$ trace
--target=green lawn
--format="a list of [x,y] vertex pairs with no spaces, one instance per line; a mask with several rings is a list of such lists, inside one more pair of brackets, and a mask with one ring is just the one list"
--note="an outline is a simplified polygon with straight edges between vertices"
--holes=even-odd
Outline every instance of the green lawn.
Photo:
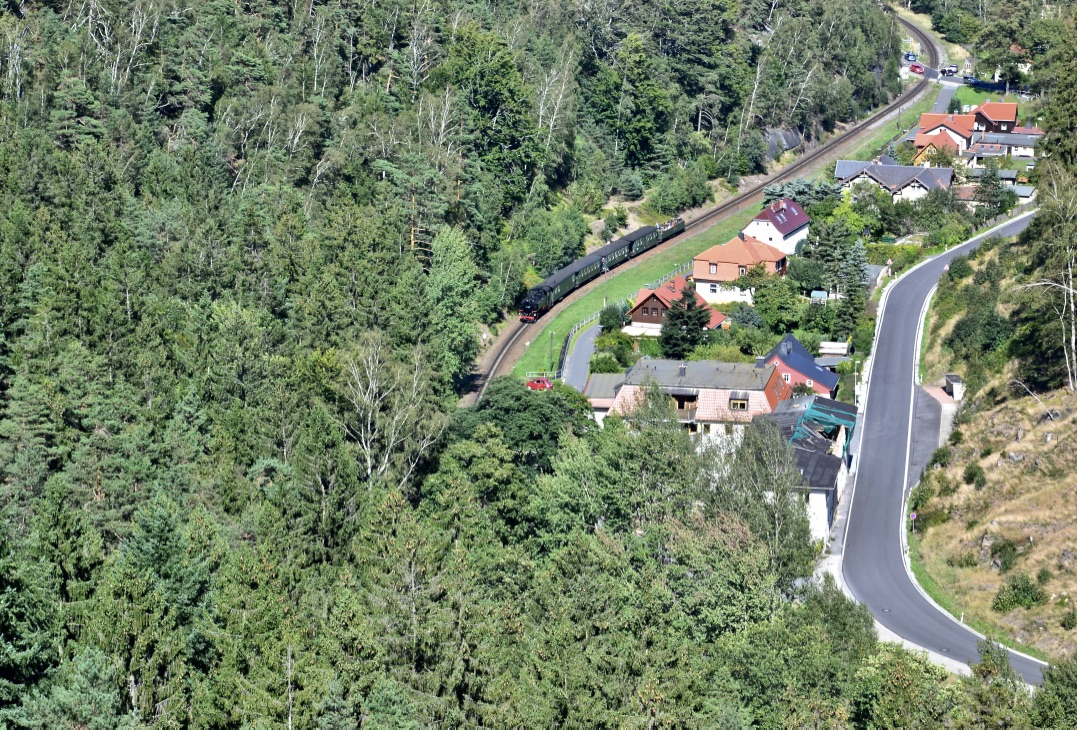
[[995,92],[990,92],[978,90],[968,86],[961,86],[956,91],[955,96],[962,105],[977,106],[987,101],[998,101],[1018,103],[1019,99],[1015,94],[1005,95]]
[[552,317],[542,319],[529,327],[529,331],[525,336],[531,344],[516,365],[514,373],[522,378],[528,371],[548,370],[551,333],[555,359],[566,335],[575,324],[601,309],[605,292],[610,303],[632,296],[642,287],[676,268],[712,246],[730,240],[746,225],[760,208],[754,206],[748,210],[737,213],[696,236],[677,242],[667,250],[630,269],[612,273],[605,285],[600,281],[594,289]]
[[897,136],[908,131],[917,125],[921,114],[930,111],[938,96],[938,89],[930,89],[922,98],[911,106],[903,109],[897,117],[876,129],[857,146],[844,155],[845,159],[852,159],[864,161],[870,160],[877,156],[889,142]]

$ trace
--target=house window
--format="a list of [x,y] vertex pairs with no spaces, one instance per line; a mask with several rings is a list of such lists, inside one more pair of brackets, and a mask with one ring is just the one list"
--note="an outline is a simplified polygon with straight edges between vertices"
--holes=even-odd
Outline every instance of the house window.
[[786,373],[782,373],[782,379],[785,383],[789,383],[791,379],[790,374]]
[[644,307],[642,311],[643,315],[645,316],[649,316],[650,312],[648,307]]
[[814,384],[812,379],[807,379],[806,381],[806,385],[810,387],[813,387]]
[[746,267],[740,265],[739,270],[739,275],[742,276],[746,275]]
[[718,292],[718,285],[713,283],[709,285],[709,289],[710,293],[715,294]]
[[738,400],[730,400],[730,410],[737,411],[746,411],[748,407],[748,401],[746,400],[736,399]]
[[659,316],[664,318],[666,312],[667,311],[663,309],[661,310],[655,310],[658,312]]
[[716,274],[717,272],[717,264],[715,263],[710,263],[709,266],[709,273],[712,274]]

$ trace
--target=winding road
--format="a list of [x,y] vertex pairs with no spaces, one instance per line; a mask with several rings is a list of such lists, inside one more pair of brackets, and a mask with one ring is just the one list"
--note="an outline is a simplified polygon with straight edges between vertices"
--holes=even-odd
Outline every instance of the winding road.
[[[879,623],[907,641],[948,658],[967,663],[978,661],[977,643],[982,637],[960,623],[924,596],[907,568],[903,547],[905,497],[925,463],[923,447],[917,455],[914,444],[918,439],[928,454],[937,443],[938,432],[919,428],[920,414],[930,397],[918,387],[918,331],[925,305],[946,265],[955,257],[969,252],[988,236],[1013,237],[1030,225],[1032,214],[1025,214],[915,268],[889,288],[880,319],[860,428],[859,459],[842,552],[842,572],[846,586],[858,600],[866,605]],[[1042,684],[1043,663],[1025,655],[1010,651],[1011,664],[1029,684]]]

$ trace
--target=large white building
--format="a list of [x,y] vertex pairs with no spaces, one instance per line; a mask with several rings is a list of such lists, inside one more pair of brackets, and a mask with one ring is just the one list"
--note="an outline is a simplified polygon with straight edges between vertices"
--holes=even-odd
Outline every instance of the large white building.
[[786,197],[765,206],[743,230],[744,235],[773,246],[787,255],[794,254],[798,243],[808,237],[810,218],[796,202]]

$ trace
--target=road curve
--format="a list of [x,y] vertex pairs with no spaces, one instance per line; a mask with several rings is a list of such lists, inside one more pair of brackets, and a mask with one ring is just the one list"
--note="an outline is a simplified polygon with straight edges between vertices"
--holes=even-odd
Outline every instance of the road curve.
[[[861,426],[859,459],[842,554],[844,581],[855,597],[865,605],[882,625],[908,641],[930,651],[967,663],[978,661],[977,643],[981,638],[923,596],[905,565],[902,543],[905,493],[919,478],[909,466],[913,403],[917,389],[917,333],[923,307],[947,263],[957,255],[968,253],[987,236],[981,235],[917,268],[891,286],[880,320]],[[1031,657],[1010,652],[1010,661],[1029,684],[1041,684],[1044,665]],[[1004,237],[1016,235],[1031,223],[1031,215],[1013,221],[991,231],[990,235]]]

